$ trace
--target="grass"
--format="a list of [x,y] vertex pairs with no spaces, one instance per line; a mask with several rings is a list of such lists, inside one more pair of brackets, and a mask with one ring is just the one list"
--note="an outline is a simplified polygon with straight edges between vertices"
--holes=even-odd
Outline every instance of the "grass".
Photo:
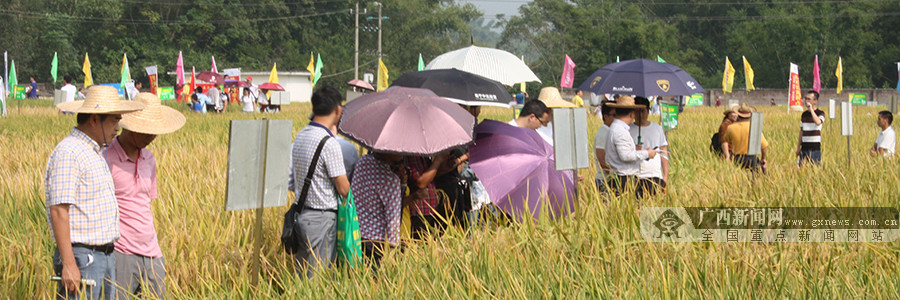
[[[641,299],[674,298],[900,298],[900,279],[897,262],[900,255],[899,243],[782,243],[762,244],[740,243],[647,243],[641,237],[637,211],[643,206],[898,206],[899,161],[867,156],[877,134],[876,119],[877,108],[855,107],[855,134],[851,139],[852,168],[847,166],[847,138],[840,136],[840,119],[828,120],[823,131],[823,167],[797,169],[794,153],[799,129],[799,113],[786,113],[784,108],[760,107],[766,118],[764,132],[771,144],[768,174],[752,182],[750,174],[714,157],[708,149],[709,139],[721,120],[721,109],[689,106],[680,117],[678,129],[668,133],[672,161],[668,194],[639,203],[629,198],[615,199],[604,205],[589,179],[580,185],[577,213],[559,221],[546,220],[467,232],[454,229],[439,237],[411,245],[404,251],[389,252],[378,274],[370,274],[368,269],[333,269],[311,280],[299,280],[278,241],[284,207],[265,210],[262,281],[258,286],[250,286],[255,211],[224,212],[229,120],[264,117],[293,119],[295,132],[304,126],[310,110],[309,104],[291,104],[275,115],[243,115],[235,105],[222,115],[201,115],[185,112],[189,123],[177,132],[157,138],[149,148],[155,153],[159,168],[159,197],[153,205],[160,245],[167,262],[168,297],[175,299],[344,298],[364,299],[403,298],[637,298]],[[54,245],[48,229],[43,188],[43,176],[50,151],[76,124],[73,116],[58,115],[47,100],[28,100],[20,107],[11,102],[8,117],[0,119],[0,250],[5,253],[0,259],[0,299],[49,298],[54,289],[50,259]],[[509,110],[488,108],[482,117],[507,121],[513,114]],[[601,122],[591,116],[588,129],[591,138]],[[591,180],[596,169],[593,165],[580,173]]]

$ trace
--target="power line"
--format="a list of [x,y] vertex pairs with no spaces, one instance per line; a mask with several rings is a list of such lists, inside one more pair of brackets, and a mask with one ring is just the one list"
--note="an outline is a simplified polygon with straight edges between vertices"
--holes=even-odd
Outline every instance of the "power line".
[[174,25],[203,23],[218,24],[253,22],[263,22],[297,19],[347,13],[348,9],[335,10],[315,13],[311,14],[275,17],[263,18],[233,19],[214,19],[199,21],[167,20],[160,20],[156,21],[148,20],[122,19],[76,16],[72,16],[60,14],[19,11],[4,9],[0,11],[0,15],[13,16],[18,16],[35,19],[58,18],[66,21],[88,23],[111,23],[125,25]]

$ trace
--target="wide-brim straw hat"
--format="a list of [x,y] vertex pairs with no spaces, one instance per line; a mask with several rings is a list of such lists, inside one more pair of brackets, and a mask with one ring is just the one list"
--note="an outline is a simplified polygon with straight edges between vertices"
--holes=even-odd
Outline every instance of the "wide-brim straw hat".
[[574,108],[578,106],[570,102],[563,100],[560,93],[558,89],[554,87],[546,87],[542,88],[538,97],[538,100],[542,101],[548,108]]
[[621,95],[615,102],[608,102],[604,105],[615,108],[639,109],[644,108],[648,108],[643,105],[639,105],[635,103],[635,99],[633,97],[625,95]]
[[123,115],[119,124],[123,128],[133,132],[156,135],[164,134],[173,132],[179,129],[186,123],[185,115],[170,107],[162,105],[158,96],[153,93],[144,93],[140,93],[135,97],[134,101],[146,105],[146,108],[140,111]]
[[740,118],[750,118],[752,114],[753,110],[748,104],[744,103],[742,103],[736,111],[736,112]]
[[145,105],[137,102],[120,100],[118,93],[116,88],[108,86],[92,86],[87,90],[87,94],[85,100],[69,102],[65,102],[57,104],[57,108],[64,112],[90,114],[123,114],[131,112],[139,111],[145,107]]

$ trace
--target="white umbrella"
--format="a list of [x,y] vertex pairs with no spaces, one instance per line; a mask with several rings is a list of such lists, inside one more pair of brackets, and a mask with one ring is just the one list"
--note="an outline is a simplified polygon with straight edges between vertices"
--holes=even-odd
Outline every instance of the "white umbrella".
[[459,49],[449,52],[443,54],[430,61],[425,68],[426,70],[437,69],[457,69],[482,76],[499,82],[505,85],[511,86],[517,83],[534,81],[541,82],[538,78],[526,64],[520,59],[507,51],[491,48],[472,46]]

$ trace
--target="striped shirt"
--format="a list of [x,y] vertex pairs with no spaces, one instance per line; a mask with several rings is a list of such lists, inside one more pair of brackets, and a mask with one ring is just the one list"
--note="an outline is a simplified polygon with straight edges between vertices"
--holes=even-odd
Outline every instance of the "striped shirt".
[[815,111],[816,115],[822,122],[817,126],[815,120],[809,110],[804,111],[801,116],[801,150],[812,151],[817,151],[821,149],[821,132],[825,119],[825,115],[822,110],[816,109]]
[[70,204],[68,212],[71,242],[93,245],[102,245],[115,242],[119,237],[119,216],[113,180],[108,166],[102,155],[100,146],[83,132],[76,128],[58,144],[49,157],[45,178],[45,191],[48,222],[52,233],[52,220],[50,216],[50,207],[55,205]]
[[[333,179],[346,174],[341,147],[335,138],[327,139],[317,162],[305,202],[306,207],[323,210],[337,210],[336,196]],[[320,141],[324,137],[333,134],[323,126],[315,122],[312,122],[298,133],[292,145],[291,168],[289,183],[289,188],[295,191],[296,197],[295,202],[299,199],[310,164]]]

